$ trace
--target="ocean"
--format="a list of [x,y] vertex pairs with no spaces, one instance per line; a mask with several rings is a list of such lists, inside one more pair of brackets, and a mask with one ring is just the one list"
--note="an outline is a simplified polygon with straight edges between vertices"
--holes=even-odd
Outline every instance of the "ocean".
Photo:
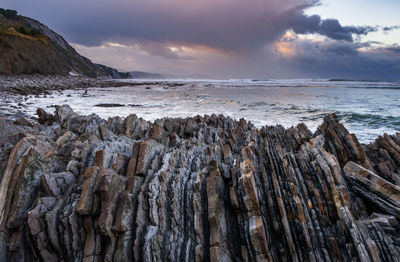
[[350,132],[355,133],[362,143],[368,143],[385,133],[392,134],[400,131],[400,82],[364,81],[352,81],[337,79],[328,80],[324,79],[261,80],[245,79],[215,80],[177,79],[166,80],[120,80],[124,82],[132,82],[140,85],[114,88],[89,88],[85,94],[82,90],[55,92],[50,95],[37,97],[31,96],[24,102],[24,109],[29,115],[34,115],[37,107],[45,108],[50,112],[55,105],[69,104],[79,114],[90,114],[94,113],[104,118],[116,116],[124,117],[132,113],[149,121],[165,117],[188,117],[198,115],[222,114],[235,119],[243,118],[251,122],[258,127],[277,124],[288,127],[304,122],[313,133],[321,123],[326,114],[335,113],[344,125]]

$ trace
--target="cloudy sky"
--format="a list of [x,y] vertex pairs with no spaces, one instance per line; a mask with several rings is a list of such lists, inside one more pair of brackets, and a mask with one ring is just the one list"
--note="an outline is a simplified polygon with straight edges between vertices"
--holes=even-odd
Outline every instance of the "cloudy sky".
[[178,77],[249,78],[322,78],[383,79],[400,79],[400,19],[398,13],[400,6],[400,0],[206,0],[74,0],[65,1],[45,0],[0,0],[0,6],[4,8],[16,9],[23,15],[37,19],[65,37],[79,52],[96,62],[105,64],[124,71],[142,71],[163,73]]

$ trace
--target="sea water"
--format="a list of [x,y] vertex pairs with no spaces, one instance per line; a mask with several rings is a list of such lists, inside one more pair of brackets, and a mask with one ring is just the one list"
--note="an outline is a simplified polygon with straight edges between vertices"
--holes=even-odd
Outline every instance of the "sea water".
[[[344,125],[350,132],[355,133],[361,142],[366,143],[372,141],[384,133],[392,134],[400,131],[400,82],[331,80],[319,79],[265,80],[243,79],[217,80],[173,79],[169,80],[120,80],[128,85],[116,88],[91,88],[86,91],[78,90],[55,92],[50,95],[37,97],[30,96],[25,102],[24,110],[29,114],[34,115],[36,108],[41,106],[51,112],[54,105],[69,104],[78,114],[90,114],[94,113],[104,118],[116,116],[125,117],[131,113],[150,121],[166,117],[180,118],[201,115],[222,114],[235,119],[243,118],[251,122],[258,127],[277,124],[289,127],[304,122],[313,133],[322,122],[325,115],[335,113]],[[101,104],[119,104],[114,107],[102,107]],[[135,82],[136,86],[128,86],[129,82]]]

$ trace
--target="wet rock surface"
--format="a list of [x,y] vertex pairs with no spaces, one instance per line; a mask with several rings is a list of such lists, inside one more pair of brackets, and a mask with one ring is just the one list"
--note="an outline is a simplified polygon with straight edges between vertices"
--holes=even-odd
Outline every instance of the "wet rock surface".
[[[109,78],[90,78],[79,76],[45,75],[34,74],[32,75],[4,75],[0,74],[0,118],[17,120],[25,117],[28,121],[32,120],[36,121],[35,118],[26,113],[30,104],[29,100],[33,98],[44,97],[53,97],[62,94],[66,90],[75,90],[80,96],[89,98],[88,89],[95,88],[111,88],[131,86],[130,87],[153,85],[166,86],[173,86],[177,83],[166,83],[162,81],[156,81],[126,82],[118,80],[114,80]],[[104,107],[143,107],[139,104],[124,104],[102,103],[95,106]],[[21,120],[17,122],[21,125],[28,125],[26,121]],[[53,107],[56,105],[52,105],[48,107]]]
[[0,154],[0,261],[400,261],[400,255],[400,134],[380,137],[374,143],[363,145],[339,123],[334,115],[327,116],[315,135],[302,125],[286,129],[280,126],[271,126],[258,129],[244,120],[235,121],[221,115],[215,115],[182,119],[161,119],[152,123],[132,115],[124,119],[116,117],[105,120],[95,115],[83,116],[76,114],[67,106],[57,106],[54,116],[40,109],[38,123],[1,119]]

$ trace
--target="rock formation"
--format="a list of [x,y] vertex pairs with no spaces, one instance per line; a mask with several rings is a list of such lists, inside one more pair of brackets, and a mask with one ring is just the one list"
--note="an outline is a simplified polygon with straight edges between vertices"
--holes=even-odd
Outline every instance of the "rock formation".
[[124,119],[117,117],[104,120],[95,115],[83,116],[77,114],[67,106],[57,107],[54,115],[38,110],[40,124],[32,126],[21,120],[17,125],[2,119],[0,146],[0,261],[400,261],[400,134],[380,137],[373,144],[363,145],[339,123],[334,115],[327,116],[315,135],[302,124],[288,129],[276,125],[259,129],[244,120],[236,121],[226,117],[215,115],[182,119],[163,119],[150,123],[132,114]]

